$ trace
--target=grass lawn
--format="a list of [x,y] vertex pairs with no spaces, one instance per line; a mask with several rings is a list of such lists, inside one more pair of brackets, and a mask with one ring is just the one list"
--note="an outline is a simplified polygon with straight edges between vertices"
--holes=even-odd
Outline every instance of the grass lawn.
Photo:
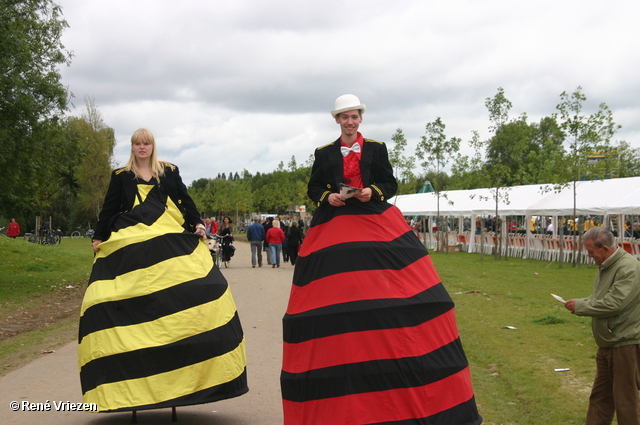
[[47,352],[67,343],[77,337],[79,307],[90,271],[93,257],[89,239],[78,239],[64,238],[59,246],[44,246],[32,244],[20,239],[0,237],[0,375],[10,372]]
[[2,304],[27,302],[30,298],[50,292],[88,279],[93,257],[89,239],[81,238],[77,239],[63,238],[61,244],[56,246],[38,245],[27,242],[20,238],[13,239],[1,237],[0,242],[0,298]]
[[[589,318],[572,316],[560,302],[551,297],[551,293],[558,294],[567,300],[590,295],[597,266],[583,266],[577,269],[567,264],[560,270],[557,263],[518,259],[496,260],[485,254],[483,261],[478,254],[456,253],[432,253],[432,259],[443,283],[455,302],[459,329],[464,347],[470,362],[474,388],[479,409],[487,424],[519,424],[536,425],[584,423],[590,387],[594,378],[596,345],[592,337]],[[554,372],[561,368],[570,368],[565,372]],[[518,329],[505,329],[507,325]]]

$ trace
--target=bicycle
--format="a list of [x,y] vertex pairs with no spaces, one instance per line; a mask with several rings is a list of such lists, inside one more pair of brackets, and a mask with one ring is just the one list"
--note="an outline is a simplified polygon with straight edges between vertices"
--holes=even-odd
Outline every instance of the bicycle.
[[[217,238],[218,244],[218,248],[217,250],[215,263],[216,263],[218,268],[221,268],[223,263],[224,263],[225,268],[229,268],[229,261],[225,261],[224,257],[223,248],[223,242],[225,238],[229,238],[231,236],[227,235],[222,236],[218,235],[215,235],[216,240]],[[231,241],[229,247],[231,247],[231,243],[234,241]]]
[[214,263],[214,267],[218,265],[219,264],[219,260],[217,259],[218,255],[218,252],[222,250],[221,249],[218,239],[215,234],[209,234],[211,235],[207,235],[207,239],[206,242],[208,246],[211,255]]
[[39,243],[39,238],[35,232],[36,231],[31,231],[33,232],[26,232],[23,237],[25,241],[32,243]]
[[48,245],[52,246],[55,245],[59,245],[61,241],[61,237],[60,236],[57,232],[53,231],[45,231],[44,235],[41,239],[41,243],[44,245]]
[[78,238],[82,237],[81,227],[79,225],[77,229],[78,230],[73,231],[70,236],[72,238]]

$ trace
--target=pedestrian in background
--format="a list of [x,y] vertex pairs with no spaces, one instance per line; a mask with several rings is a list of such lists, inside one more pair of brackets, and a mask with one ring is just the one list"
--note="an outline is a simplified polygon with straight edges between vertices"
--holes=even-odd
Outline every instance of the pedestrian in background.
[[252,267],[255,268],[256,264],[260,267],[262,267],[262,245],[265,238],[265,231],[263,226],[259,222],[259,218],[254,216],[253,223],[247,228],[247,238],[250,243],[251,249],[251,259]]
[[267,231],[266,236],[266,241],[268,242],[271,255],[271,262],[272,268],[280,267],[280,255],[282,248],[282,244],[285,238],[283,230],[279,227],[273,226]]
[[295,267],[295,263],[298,256],[298,251],[303,239],[302,237],[302,233],[299,228],[298,223],[294,220],[293,220],[287,234],[288,246],[287,248],[291,265]]
[[267,217],[263,224],[263,227],[265,231],[265,240],[263,243],[263,249],[265,253],[267,260],[267,264],[270,265],[272,264],[271,258],[268,241],[266,239],[266,235],[269,229],[273,227],[273,217]]

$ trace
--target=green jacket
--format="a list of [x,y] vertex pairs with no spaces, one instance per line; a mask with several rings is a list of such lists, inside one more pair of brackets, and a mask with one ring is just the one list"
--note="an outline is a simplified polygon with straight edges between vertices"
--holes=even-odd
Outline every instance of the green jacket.
[[593,294],[587,298],[575,300],[575,315],[592,317],[592,328],[595,340],[599,347],[606,348],[635,344],[640,344],[640,261],[622,249],[618,249],[604,264],[600,266],[595,281]]

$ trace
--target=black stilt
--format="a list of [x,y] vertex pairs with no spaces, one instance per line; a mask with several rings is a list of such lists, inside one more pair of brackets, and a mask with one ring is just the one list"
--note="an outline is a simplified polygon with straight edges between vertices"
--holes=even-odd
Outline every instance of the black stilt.
[[172,407],[172,422],[177,422],[177,418],[176,407],[174,407],[176,406]]
[[135,411],[132,411],[131,424],[137,424],[137,411],[133,410]]

